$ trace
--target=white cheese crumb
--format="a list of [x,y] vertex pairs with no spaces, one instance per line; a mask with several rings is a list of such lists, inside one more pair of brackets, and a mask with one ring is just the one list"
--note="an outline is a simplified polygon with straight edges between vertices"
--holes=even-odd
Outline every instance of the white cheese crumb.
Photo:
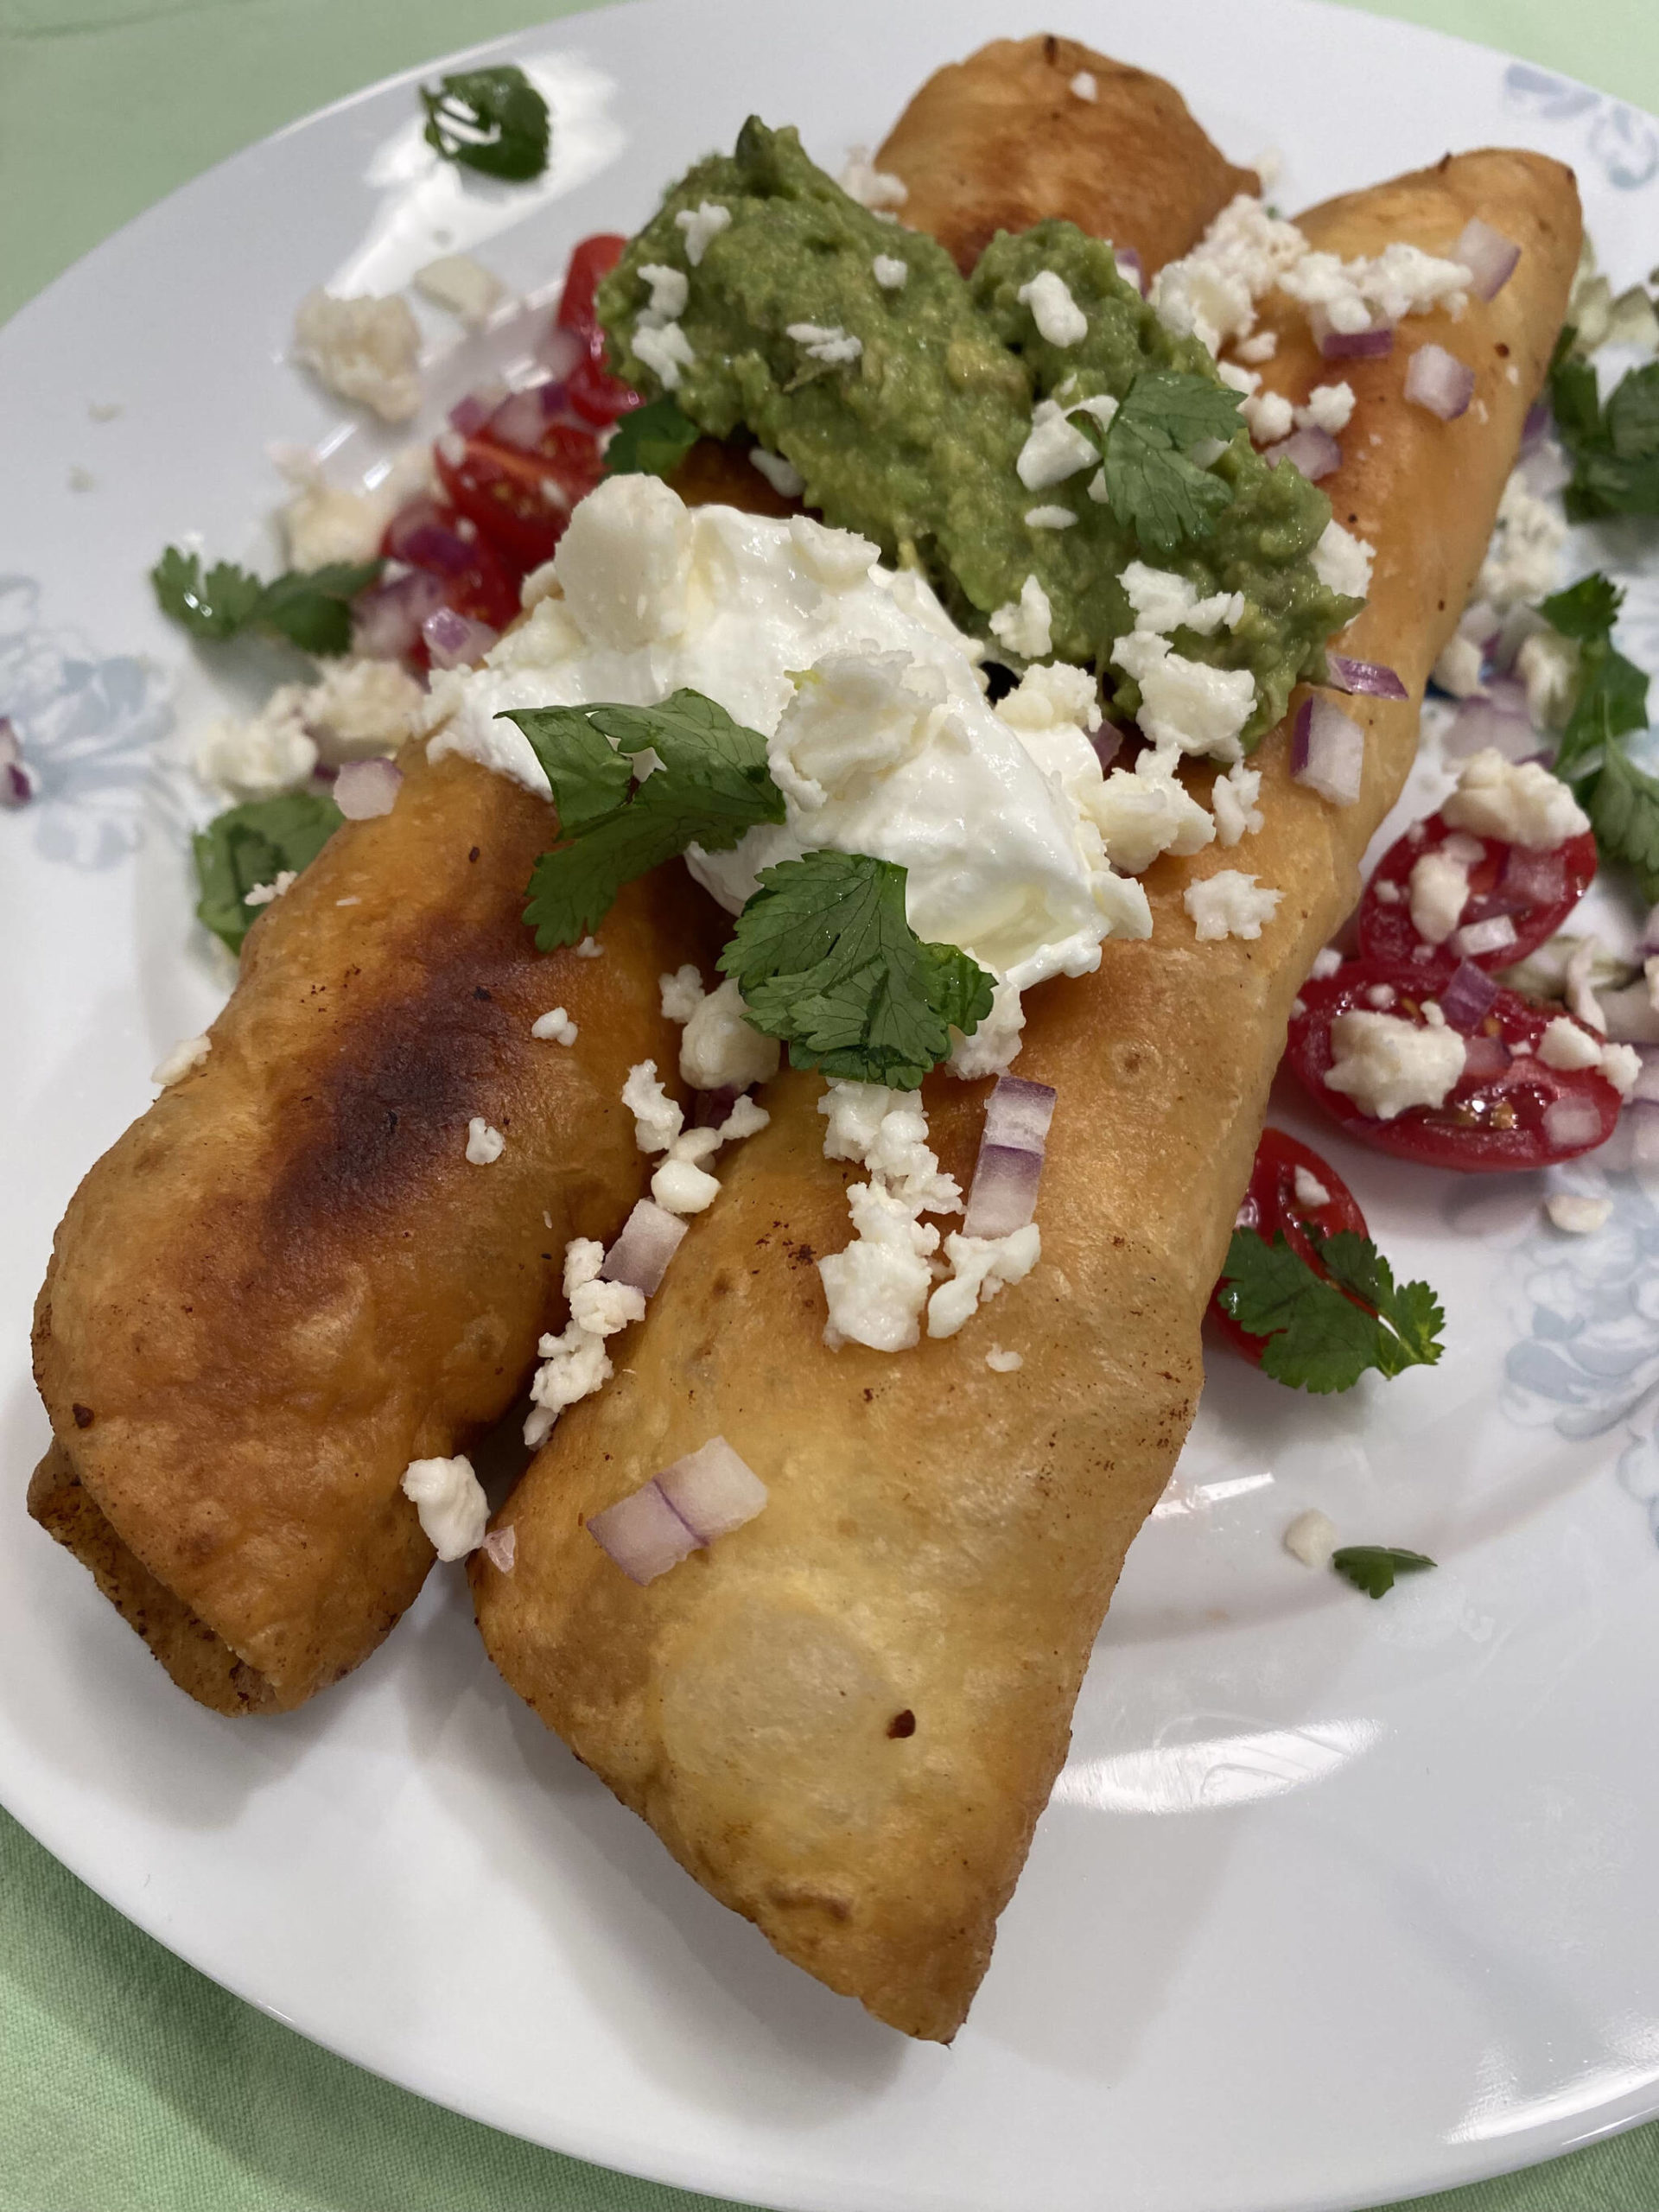
[[482,1116],[474,1116],[469,1121],[465,1157],[471,1165],[491,1165],[499,1159],[505,1148],[505,1139],[501,1132],[492,1126]]
[[636,320],[632,339],[634,352],[670,392],[679,389],[682,369],[695,365],[696,354],[680,324],[676,320],[659,325],[649,324],[643,315]]
[[1016,1351],[1006,1350],[994,1344],[985,1354],[985,1365],[994,1372],[1007,1373],[1017,1371],[1024,1366],[1023,1356]]
[[1247,603],[1243,593],[1218,593],[1201,598],[1195,585],[1175,572],[1158,570],[1140,561],[1129,563],[1118,580],[1135,614],[1135,631],[1166,635],[1182,626],[1200,635],[1210,636],[1223,626],[1236,628],[1244,616]]
[[1511,762],[1493,747],[1474,753],[1461,765],[1457,790],[1442,804],[1442,817],[1454,827],[1483,836],[1500,838],[1533,850],[1552,849],[1589,829],[1589,820],[1566,785],[1539,761]]
[[1338,1530],[1333,1522],[1323,1512],[1314,1508],[1297,1516],[1286,1529],[1283,1539],[1285,1550],[1309,1568],[1321,1569],[1328,1567],[1338,1543]]
[[862,340],[837,326],[821,326],[806,321],[786,326],[786,334],[801,346],[809,358],[831,365],[848,365],[858,360],[862,352]]
[[1338,972],[1344,963],[1344,956],[1336,946],[1325,946],[1315,955],[1309,972],[1313,978],[1319,980],[1326,979]]
[[305,686],[287,683],[277,688],[259,714],[245,721],[222,717],[209,724],[196,746],[193,765],[200,780],[238,801],[268,798],[300,787],[308,780],[319,758],[317,745],[306,728],[304,712]]
[[1065,349],[1081,341],[1089,330],[1087,316],[1077,304],[1064,280],[1052,270],[1044,270],[1017,290],[1019,302],[1029,307],[1039,334],[1048,344]]
[[305,724],[322,760],[333,766],[394,753],[416,730],[429,699],[426,691],[397,663],[359,657],[328,663],[320,681],[304,691],[299,703]]
[[649,288],[648,313],[663,323],[678,321],[689,302],[689,279],[684,272],[668,264],[642,264],[638,273]]
[[849,1339],[888,1353],[909,1348],[919,1340],[919,1318],[933,1279],[928,1263],[941,1241],[938,1227],[920,1222],[906,1204],[878,1180],[850,1185],[847,1196],[855,1236],[842,1252],[825,1255],[817,1262],[829,1307],[823,1341],[833,1349]]
[[1535,495],[1521,468],[1509,477],[1499,505],[1493,533],[1478,578],[1477,593],[1502,613],[1517,604],[1533,604],[1553,591],[1567,528],[1558,501],[1553,505]]
[[1092,802],[1090,811],[1101,834],[1110,866],[1126,876],[1138,875],[1165,851],[1188,857],[1212,841],[1217,833],[1217,820],[1187,791],[1175,773],[1177,751],[1173,746],[1143,752],[1132,770],[1112,769]]
[[1351,385],[1345,381],[1335,384],[1314,386],[1306,403],[1294,410],[1294,423],[1298,429],[1318,429],[1335,437],[1345,429],[1353,414],[1357,398]]
[[849,149],[848,159],[836,181],[848,195],[873,213],[904,207],[908,197],[907,187],[899,176],[874,168],[867,148],[857,146]]
[[1560,1192],[1552,1194],[1545,1200],[1545,1210],[1552,1224],[1560,1230],[1573,1235],[1593,1235],[1604,1227],[1612,1213],[1611,1198]]
[[567,1046],[574,1045],[579,1033],[577,1026],[569,1020],[563,1006],[558,1006],[537,1019],[531,1027],[532,1038],[541,1040],[556,1042]]
[[435,304],[453,314],[468,330],[482,330],[505,289],[499,278],[467,254],[454,253],[439,257],[417,270],[413,279],[416,290]]
[[1331,1193],[1314,1174],[1300,1163],[1296,1166],[1294,1179],[1294,1191],[1297,1205],[1311,1211],[1327,1205],[1331,1201]]
[[1369,986],[1364,994],[1368,1005],[1378,1010],[1385,1010],[1393,1007],[1396,1002],[1397,994],[1394,987],[1385,982]]
[[524,1427],[524,1441],[533,1449],[544,1441],[565,1407],[598,1389],[614,1370],[605,1350],[605,1338],[644,1316],[645,1295],[629,1285],[599,1282],[605,1248],[594,1239],[574,1239],[566,1246],[563,1284],[571,1315],[563,1332],[541,1337],[537,1352],[543,1363],[531,1385],[531,1410]]
[[152,1071],[150,1081],[164,1089],[175,1084],[206,1059],[212,1048],[212,1038],[205,1033],[176,1044]]
[[603,949],[600,942],[590,934],[585,937],[575,948],[575,956],[583,958],[596,958],[601,956]]
[[1401,904],[1403,897],[1402,887],[1396,882],[1384,879],[1374,880],[1370,887],[1375,896],[1380,903],[1390,906]]
[[991,613],[988,624],[994,636],[1011,652],[1027,660],[1046,659],[1052,651],[1051,602],[1034,574],[1027,576],[1018,601],[1006,604]]
[[1376,550],[1369,542],[1356,537],[1333,519],[1325,529],[1310,557],[1317,578],[1326,588],[1347,596],[1363,598],[1369,594]]
[[1408,1020],[1387,1014],[1348,1010],[1338,1015],[1331,1028],[1333,1063],[1324,1077],[1325,1086],[1351,1097],[1366,1116],[1387,1121],[1415,1104],[1439,1107],[1462,1075],[1465,1057],[1464,1039],[1446,1026],[1420,1027]]
[[1253,365],[1263,364],[1274,359],[1277,352],[1278,338],[1276,333],[1269,328],[1236,344],[1235,350],[1240,360]]
[[[994,986],[992,1009],[969,1037],[952,1032],[955,1041],[947,1064],[955,1076],[969,1081],[1007,1072],[1019,1052],[1025,1020],[1021,991],[1004,979]],[[1150,912],[1141,893],[1142,915],[1139,922],[1121,907],[1109,915],[1116,933],[1128,937],[1148,937],[1151,933]],[[1102,888],[1109,884],[1139,893],[1139,886],[1123,886],[1122,879],[1105,875],[1097,885],[1096,895],[1106,911]]]
[[747,1020],[745,1003],[735,979],[727,977],[712,992],[702,996],[685,1019],[679,1063],[682,1077],[693,1090],[708,1092],[728,1089],[741,1091],[772,1079],[779,1071],[781,1049],[779,1040],[759,1033]]
[[1525,685],[1529,717],[1539,729],[1562,728],[1569,715],[1577,688],[1580,665],[1580,645],[1550,629],[1532,634],[1522,640],[1516,656],[1516,670]]
[[1382,324],[1395,325],[1408,315],[1427,313],[1441,306],[1455,318],[1464,313],[1473,274],[1466,266],[1427,254],[1414,245],[1397,241],[1386,245],[1380,255],[1344,262],[1334,254],[1311,251],[1278,276],[1280,289],[1308,308],[1313,324],[1350,335]]
[[1273,918],[1283,893],[1269,887],[1259,887],[1255,877],[1236,870],[1223,870],[1188,886],[1183,895],[1184,906],[1193,922],[1198,941],[1217,940],[1230,936],[1250,940],[1259,939],[1263,925]]
[[1038,1224],[1033,1223],[1002,1237],[985,1239],[953,1232],[945,1238],[944,1251],[952,1270],[950,1279],[934,1290],[928,1302],[928,1336],[937,1339],[955,1335],[982,1303],[990,1300],[1005,1286],[1022,1281],[1041,1258],[1041,1238]]
[[1212,814],[1216,823],[1217,842],[1224,848],[1234,848],[1245,835],[1257,833],[1264,827],[1265,817],[1256,801],[1260,795],[1261,771],[1246,768],[1242,762],[1235,764],[1225,775],[1215,779],[1211,795]]
[[1060,530],[1071,526],[1079,518],[1074,512],[1058,505],[1040,505],[1025,511],[1024,522],[1029,528]]
[[898,1091],[880,1084],[832,1079],[819,1099],[817,1109],[827,1122],[823,1150],[825,1158],[850,1160],[865,1167],[915,1213],[962,1211],[962,1192],[955,1178],[941,1172],[937,1156],[927,1143],[928,1124],[919,1093]]
[[748,456],[751,463],[780,496],[785,498],[798,498],[804,489],[804,479],[798,469],[785,457],[757,446],[751,448]]
[[705,200],[695,209],[682,210],[676,214],[675,222],[684,236],[687,261],[693,269],[699,267],[710,242],[732,223],[730,208]]
[[1294,419],[1293,404],[1280,393],[1267,391],[1243,398],[1240,410],[1255,445],[1263,447],[1278,443],[1290,434]]
[[454,1458],[429,1458],[410,1462],[400,1481],[403,1492],[416,1504],[421,1527],[442,1561],[453,1561],[475,1550],[483,1541],[489,1517],[487,1500],[468,1458],[461,1454]]
[[1166,264],[1154,279],[1150,298],[1160,320],[1175,334],[1197,336],[1213,354],[1227,339],[1247,340],[1255,324],[1255,302],[1307,253],[1306,239],[1293,225],[1270,218],[1261,199],[1240,194],[1215,218],[1198,245],[1181,260]]
[[621,1091],[621,1101],[634,1116],[637,1148],[647,1153],[667,1151],[683,1128],[683,1110],[669,1096],[658,1076],[655,1060],[647,1060],[632,1065]]
[[1482,691],[1484,654],[1480,642],[1459,630],[1448,640],[1434,664],[1432,674],[1436,685],[1457,698],[1468,698]]
[[1409,879],[1409,909],[1413,925],[1418,936],[1431,945],[1443,944],[1457,927],[1470,894],[1469,867],[1441,849],[1423,853],[1414,863]]
[[1087,102],[1095,102],[1097,99],[1097,83],[1095,75],[1087,70],[1080,70],[1071,79],[1069,88],[1075,97]]
[[1640,1055],[1632,1046],[1622,1043],[1609,1043],[1603,1046],[1600,1056],[1600,1071],[1605,1080],[1611,1084],[1622,1099],[1628,1099],[1632,1094],[1643,1065]]
[[663,1018],[682,1025],[688,1022],[705,996],[700,972],[695,963],[687,963],[672,974],[664,974],[659,976],[660,1007]]
[[720,1193],[719,1179],[690,1159],[677,1155],[677,1147],[652,1175],[651,1190],[653,1199],[668,1211],[679,1215],[694,1214],[705,1210]]
[[878,253],[873,259],[872,270],[876,283],[883,289],[895,291],[904,288],[909,274],[909,265],[901,257]]
[[1255,682],[1249,670],[1218,670],[1173,652],[1165,637],[1137,632],[1114,642],[1109,658],[1137,683],[1142,695],[1135,721],[1155,747],[1173,745],[1189,753],[1205,754],[1229,763],[1240,759],[1239,734],[1255,705]]
[[1016,472],[1024,487],[1033,492],[1047,489],[1086,468],[1098,465],[1099,452],[1088,437],[1071,423],[1065,411],[1052,399],[1044,399],[1033,410],[1031,428],[1016,461]]
[[418,376],[419,333],[408,303],[399,296],[337,298],[316,289],[301,303],[296,319],[292,353],[296,361],[312,369],[327,389],[346,399],[365,404],[388,423],[408,421],[418,411],[421,395]]
[[255,885],[244,894],[244,905],[250,906],[260,906],[272,903],[284,894],[298,879],[296,871],[283,868],[270,883]]

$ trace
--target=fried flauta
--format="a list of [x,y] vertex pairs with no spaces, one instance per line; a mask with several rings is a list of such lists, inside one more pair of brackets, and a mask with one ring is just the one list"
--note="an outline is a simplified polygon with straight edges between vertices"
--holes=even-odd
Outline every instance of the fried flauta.
[[[512,1571],[473,1565],[485,1641],[507,1679],[712,1893],[756,1923],[781,1953],[908,2034],[948,2041],[962,2023],[1067,1745],[1071,1712],[1126,1549],[1171,1475],[1201,1389],[1200,1325],[1247,1179],[1293,996],[1356,898],[1358,861],[1410,767],[1424,680],[1462,609],[1562,315],[1580,234],[1572,175],[1541,156],[1476,153],[1315,210],[1303,223],[1314,246],[1351,257],[1402,238],[1441,253],[1476,214],[1522,245],[1516,273],[1491,302],[1409,321],[1389,358],[1344,365],[1358,400],[1329,490],[1338,520],[1379,549],[1369,603],[1344,645],[1399,671],[1411,699],[1347,702],[1367,733],[1363,795],[1339,809],[1291,779],[1284,725],[1259,748],[1264,826],[1242,847],[1156,862],[1145,879],[1155,924],[1149,941],[1108,940],[1098,973],[1033,993],[1017,1072],[1058,1090],[1039,1205],[1041,1263],[954,1337],[893,1356],[826,1345],[817,1257],[848,1243],[847,1169],[823,1159],[817,1077],[791,1073],[767,1090],[772,1124],[731,1160],[718,1204],[696,1224],[603,1394],[568,1415],[502,1512],[518,1538]],[[585,1520],[719,1434],[768,1485],[763,1512],[644,1587],[629,1581],[585,1529]],[[1220,868],[1243,868],[1283,896],[1258,941],[1197,942],[1182,893]],[[1448,423],[1402,398],[1412,350],[1433,340],[1476,368],[1474,404]],[[926,1088],[934,1141],[947,1168],[969,1175],[985,1090],[937,1075]],[[1270,381],[1299,403],[1331,374],[1287,301],[1268,316],[1281,333]],[[987,1369],[992,1339],[1024,1355],[1017,1373]]]
[[[416,1595],[435,1554],[399,1482],[412,1459],[449,1456],[505,1411],[526,1381],[540,1332],[563,1319],[560,1271],[567,1239],[613,1236],[644,1186],[646,1166],[619,1094],[632,1062],[653,1054],[671,1071],[679,1033],[661,1017],[658,976],[708,942],[709,905],[677,867],[633,885],[607,918],[599,957],[539,954],[520,918],[532,861],[556,836],[554,808],[506,779],[454,756],[431,765],[414,743],[391,813],[346,826],[249,934],[241,976],[200,1065],[169,1088],[93,1168],[69,1204],[36,1310],[35,1369],[55,1436],[29,1494],[34,1516],[76,1554],[185,1690],[224,1713],[293,1707],[365,1658]],[[559,1004],[578,1027],[574,1046],[531,1038],[531,1022]],[[467,1157],[474,1117],[505,1141],[493,1163]]]
[[879,172],[897,176],[907,189],[899,219],[938,238],[966,275],[999,230],[1018,232],[1046,217],[1062,217],[1138,256],[1147,275],[1187,251],[1234,194],[1259,189],[1255,175],[1230,163],[1192,117],[1178,90],[1160,78],[1098,54],[1077,41],[1050,35],[990,42],[962,62],[938,70],[915,94],[874,159]]

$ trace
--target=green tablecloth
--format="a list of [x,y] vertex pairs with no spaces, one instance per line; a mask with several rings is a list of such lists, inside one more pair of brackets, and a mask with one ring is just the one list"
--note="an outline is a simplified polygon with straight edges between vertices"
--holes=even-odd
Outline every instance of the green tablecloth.
[[[231,1998],[121,1920],[0,1813],[0,2212],[671,2212],[709,2201],[604,2172],[493,2133],[357,2071]],[[570,11],[554,0],[474,0],[463,15],[442,0],[0,0],[0,318],[131,214],[215,160],[363,83],[452,48]],[[1413,0],[1387,11],[1507,48],[1659,111],[1659,3],[1648,0]],[[1549,2166],[1427,2201],[1438,2212],[1653,2212],[1659,2205],[1659,2123]]]

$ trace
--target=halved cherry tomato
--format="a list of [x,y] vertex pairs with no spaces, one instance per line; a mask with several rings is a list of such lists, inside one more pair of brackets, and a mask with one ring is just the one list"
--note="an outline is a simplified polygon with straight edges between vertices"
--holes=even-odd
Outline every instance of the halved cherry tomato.
[[599,482],[603,472],[596,442],[590,434],[566,423],[547,424],[533,452],[493,443],[482,436],[469,439],[459,461],[448,460],[441,449],[435,454],[437,474],[448,498],[520,575],[550,558],[563,531],[571,507]]
[[1426,1027],[1423,1003],[1430,997],[1421,966],[1350,961],[1331,976],[1303,984],[1300,1011],[1291,1020],[1286,1059],[1309,1094],[1361,1142],[1421,1164],[1471,1173],[1535,1168],[1592,1150],[1611,1136],[1621,1108],[1620,1094],[1598,1069],[1554,1070],[1537,1057],[1537,1047],[1555,1012],[1502,988],[1465,1038],[1465,1071],[1439,1107],[1412,1106],[1389,1121],[1375,1117],[1324,1080],[1333,1065],[1332,1026],[1345,1012],[1381,1013]]
[[[1256,1230],[1268,1241],[1280,1232],[1299,1256],[1319,1274],[1326,1274],[1301,1226],[1310,1222],[1323,1237],[1344,1230],[1364,1237],[1369,1234],[1362,1211],[1344,1181],[1323,1158],[1286,1132],[1268,1127],[1262,1134],[1247,1192],[1237,1214],[1236,1226]],[[1209,1314],[1227,1340],[1247,1358],[1258,1365],[1266,1340],[1246,1332],[1212,1295]],[[1297,1192],[1298,1170],[1324,1191],[1324,1198],[1309,1205]]]
[[640,404],[640,394],[606,369],[607,336],[597,321],[594,301],[598,283],[615,267],[628,241],[620,234],[597,234],[580,243],[573,253],[556,317],[556,325],[576,334],[584,342],[587,353],[566,382],[569,405],[579,416],[601,428]]
[[[1548,851],[1535,851],[1500,840],[1454,830],[1438,812],[1414,826],[1385,853],[1370,876],[1358,913],[1358,939],[1362,958],[1415,967],[1420,982],[1465,956],[1483,969],[1506,967],[1525,957],[1559,930],[1596,874],[1597,855],[1594,835],[1587,831]],[[1488,951],[1461,956],[1451,942],[1432,949],[1417,933],[1410,915],[1409,878],[1419,860],[1456,836],[1481,853],[1469,863],[1470,896],[1460,919],[1460,927],[1507,916],[1516,933],[1511,940]]]
[[[460,527],[462,518],[428,494],[410,501],[392,517],[382,542],[382,554],[434,575],[442,587],[442,602],[459,613],[498,630],[505,627],[519,612],[518,578],[471,520],[466,526],[474,533],[469,539]],[[421,645],[410,655],[416,665],[424,665],[424,648]]]

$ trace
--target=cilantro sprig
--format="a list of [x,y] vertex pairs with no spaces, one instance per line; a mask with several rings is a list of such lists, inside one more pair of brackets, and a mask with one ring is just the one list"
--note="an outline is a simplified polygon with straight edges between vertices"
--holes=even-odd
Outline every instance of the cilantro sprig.
[[442,158],[506,181],[527,181],[541,175],[547,166],[551,127],[546,102],[517,65],[506,64],[445,76],[435,88],[420,87],[420,98],[427,117],[423,138]]
[[1617,741],[1647,727],[1649,678],[1612,644],[1612,631],[1624,594],[1599,571],[1541,601],[1537,611],[1560,635],[1576,643],[1578,665],[1572,709],[1558,744],[1553,771],[1571,786],[1589,816],[1601,855],[1630,867],[1649,900],[1659,900],[1659,782],[1635,766]]
[[1549,391],[1558,432],[1574,464],[1573,474],[1562,495],[1569,520],[1580,522],[1617,515],[1659,516],[1659,362],[1650,362],[1626,372],[1603,405],[1594,366],[1574,351],[1577,331],[1569,326],[1562,331],[1549,371]]
[[826,1076],[913,1090],[950,1049],[950,1028],[969,1034],[992,1009],[993,979],[963,950],[919,939],[905,917],[906,869],[868,855],[821,849],[766,870],[717,965],[738,982],[753,1027],[788,1044],[792,1066],[821,1069]]
[[[950,1048],[952,1029],[969,1034],[991,1009],[993,978],[957,947],[921,941],[906,919],[906,870],[866,855],[824,850],[766,869],[718,964],[740,984],[753,1027],[788,1043],[792,1064],[840,1077],[913,1089]],[[785,799],[768,772],[766,740],[699,693],[685,689],[652,709],[607,704],[512,710],[503,715],[525,734],[547,774],[559,812],[562,843],[535,863],[524,916],[542,951],[578,941],[598,928],[622,885],[696,844],[709,852],[728,851],[752,827],[785,821]]]
[[1389,1547],[1344,1547],[1332,1553],[1331,1564],[1334,1571],[1373,1599],[1379,1599],[1393,1588],[1397,1577],[1433,1569],[1437,1563],[1427,1555],[1408,1549]]
[[1224,1310],[1249,1334],[1267,1339],[1260,1359],[1262,1370],[1279,1382],[1318,1395],[1351,1389],[1368,1369],[1390,1378],[1409,1366],[1438,1363],[1445,1315],[1431,1287],[1420,1281],[1396,1285],[1388,1262],[1369,1239],[1344,1230],[1324,1237],[1310,1222],[1301,1230],[1325,1274],[1310,1266],[1278,1231],[1270,1243],[1253,1229],[1235,1230],[1217,1296]]
[[327,657],[348,652],[352,633],[350,601],[378,578],[383,564],[378,559],[359,563],[334,563],[308,572],[286,571],[268,583],[232,563],[220,562],[204,571],[200,556],[169,545],[149,575],[160,608],[199,639],[222,643],[250,631],[274,632],[310,653]]
[[1118,520],[1132,530],[1144,549],[1165,557],[1176,552],[1184,542],[1207,535],[1234,497],[1233,487],[1192,461],[1190,450],[1208,440],[1230,441],[1238,429],[1240,395],[1198,375],[1175,371],[1144,371],[1135,377],[1122,402],[1107,426],[1085,412],[1071,417],[1102,452],[1108,502]]
[[622,416],[606,450],[603,463],[607,474],[645,474],[668,476],[702,435],[696,424],[685,415],[671,396],[665,395]]
[[[766,739],[734,721],[714,701],[683,689],[658,707],[645,709],[611,704],[518,710],[506,714],[529,740],[550,779],[565,842],[536,862],[524,915],[542,950],[576,942],[596,929],[623,884],[683,852],[694,842],[712,853],[729,849],[751,827],[785,820],[784,798],[768,775]],[[636,784],[632,765],[649,753],[658,764]]]
[[194,856],[200,894],[197,917],[235,953],[262,909],[247,905],[246,894],[257,887],[272,884],[282,871],[302,872],[315,858],[344,818],[332,798],[299,791],[235,806],[220,814],[193,838]]

